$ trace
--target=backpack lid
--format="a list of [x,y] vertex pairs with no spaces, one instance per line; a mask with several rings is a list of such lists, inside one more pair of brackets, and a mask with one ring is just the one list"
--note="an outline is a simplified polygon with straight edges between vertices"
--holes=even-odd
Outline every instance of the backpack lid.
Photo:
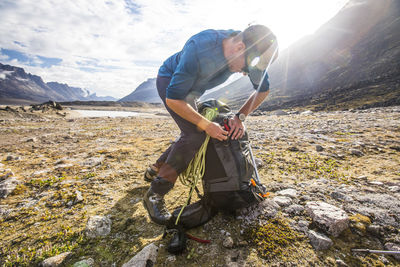
[[201,115],[202,114],[205,108],[210,108],[215,109],[220,113],[227,113],[231,112],[231,110],[226,104],[221,101],[214,99],[209,99],[198,103],[197,106],[198,111]]

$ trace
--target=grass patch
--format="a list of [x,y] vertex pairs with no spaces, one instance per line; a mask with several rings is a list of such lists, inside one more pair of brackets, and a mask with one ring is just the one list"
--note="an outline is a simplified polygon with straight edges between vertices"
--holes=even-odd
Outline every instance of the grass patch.
[[64,176],[59,177],[53,176],[52,177],[45,179],[31,179],[27,184],[36,188],[42,189],[43,188],[52,186],[52,185],[61,181],[65,180],[66,177]]

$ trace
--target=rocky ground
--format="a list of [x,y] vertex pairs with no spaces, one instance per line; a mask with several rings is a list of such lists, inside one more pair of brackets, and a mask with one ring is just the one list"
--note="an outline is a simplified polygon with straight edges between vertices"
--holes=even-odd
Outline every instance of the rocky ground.
[[[123,118],[76,118],[68,111],[31,111],[21,111],[0,110],[0,266],[30,266],[34,265],[55,266],[59,263],[68,266],[121,266],[141,251],[155,261],[155,266],[396,266],[400,264],[399,256],[353,252],[354,248],[400,251],[400,106],[362,110],[327,112],[285,112],[263,113],[249,118],[247,124],[261,179],[271,193],[268,199],[256,206],[239,211],[234,215],[221,213],[205,225],[189,231],[195,237],[211,240],[211,244],[201,244],[189,239],[185,253],[177,256],[169,254],[166,250],[169,237],[162,239],[163,228],[150,221],[140,201],[150,185],[143,180],[143,172],[173,141],[179,132],[170,118],[161,115],[166,111],[159,110],[160,116]],[[187,189],[178,183],[166,200],[171,210],[182,204],[186,198]]]

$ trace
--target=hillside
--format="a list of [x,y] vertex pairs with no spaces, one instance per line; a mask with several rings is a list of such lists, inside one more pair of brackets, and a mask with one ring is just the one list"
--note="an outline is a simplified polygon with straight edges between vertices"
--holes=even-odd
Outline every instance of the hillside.
[[[350,0],[346,6],[334,17],[320,28],[313,34],[302,39],[280,53],[278,60],[271,67],[269,72],[271,87],[271,94],[266,102],[262,105],[261,110],[269,110],[302,106],[312,106],[316,109],[344,109],[348,108],[396,105],[400,104],[400,44],[400,2],[392,0],[375,1],[371,0]],[[237,105],[243,99],[235,94],[228,101]],[[221,88],[219,97],[225,97],[225,92],[231,88]],[[249,90],[246,85],[236,89],[243,91]],[[242,80],[248,80],[245,76]]]
[[130,94],[118,100],[118,102],[139,102],[156,103],[160,103],[162,102],[158,94],[156,87],[156,78],[151,78],[141,84]]

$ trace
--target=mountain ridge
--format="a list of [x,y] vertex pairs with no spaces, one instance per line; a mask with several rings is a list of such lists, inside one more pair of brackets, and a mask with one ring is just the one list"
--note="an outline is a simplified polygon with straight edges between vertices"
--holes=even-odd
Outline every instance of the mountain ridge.
[[39,76],[28,73],[22,68],[10,65],[0,63],[0,103],[4,104],[19,103],[39,103],[51,100],[58,101],[92,100],[105,101],[112,101],[117,99],[109,96],[103,97],[98,97],[95,93],[91,94],[87,89],[83,89],[76,87],[71,87],[64,83],[52,82],[44,82],[42,78]]
[[156,87],[156,78],[149,78],[138,86],[133,92],[126,96],[118,100],[118,102],[141,102],[156,103],[160,103],[162,102],[158,94]]

